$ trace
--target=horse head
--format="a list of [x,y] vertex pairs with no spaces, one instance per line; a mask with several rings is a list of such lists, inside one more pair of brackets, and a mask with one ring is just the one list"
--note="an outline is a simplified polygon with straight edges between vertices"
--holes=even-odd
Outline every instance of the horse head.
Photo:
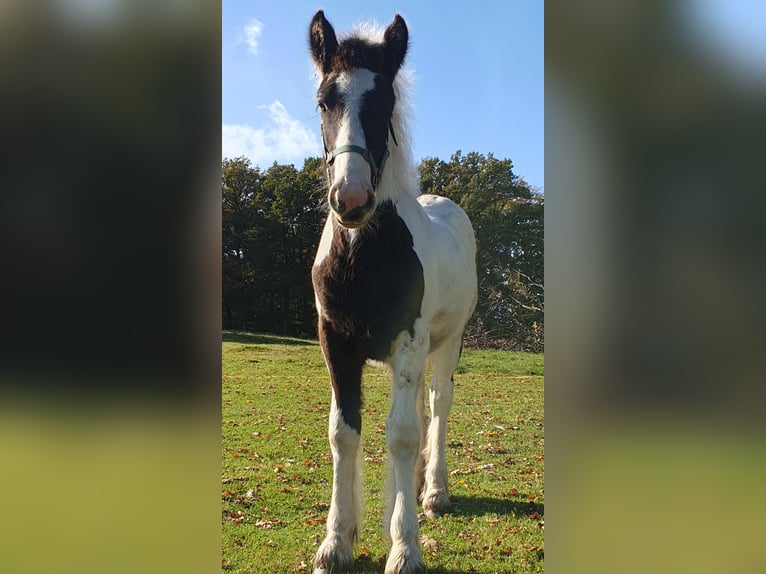
[[389,153],[389,133],[394,137],[391,120],[395,104],[394,80],[405,58],[408,44],[408,31],[404,19],[398,14],[384,32],[382,42],[376,43],[357,37],[347,37],[339,43],[333,28],[320,9],[310,23],[309,38],[311,54],[320,75],[320,83],[317,93],[317,103],[321,115],[325,165],[329,188],[328,203],[338,223],[349,229],[362,227],[373,215],[380,199],[376,193],[381,180]]

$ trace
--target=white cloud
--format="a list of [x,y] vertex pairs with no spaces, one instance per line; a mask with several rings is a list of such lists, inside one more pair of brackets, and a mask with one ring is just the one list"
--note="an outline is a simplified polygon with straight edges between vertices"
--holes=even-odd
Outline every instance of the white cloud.
[[259,41],[261,35],[264,27],[263,23],[256,19],[251,19],[243,29],[244,35],[239,40],[247,44],[249,52],[254,55],[258,53]]
[[283,163],[292,163],[301,162],[305,157],[320,155],[321,146],[317,137],[309,128],[290,115],[281,101],[277,100],[267,106],[269,121],[267,126],[260,128],[238,124],[222,124],[222,158],[247,157],[256,165],[267,168],[274,162]]

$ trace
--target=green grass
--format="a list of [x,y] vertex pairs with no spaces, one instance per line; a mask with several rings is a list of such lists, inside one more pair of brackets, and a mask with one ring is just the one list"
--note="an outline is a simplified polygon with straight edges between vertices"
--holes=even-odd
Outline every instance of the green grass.
[[[250,573],[310,572],[313,555],[322,539],[331,489],[332,465],[327,436],[327,418],[331,389],[319,346],[315,341],[227,331],[223,336],[222,488],[223,572]],[[435,521],[421,516],[420,535],[436,542],[422,549],[431,574],[543,572],[544,520],[544,459],[543,354],[465,350],[455,377],[455,398],[449,422],[447,457],[453,512]],[[365,497],[365,522],[355,550],[357,573],[382,573],[387,549],[380,529],[384,503],[381,496],[385,474],[385,420],[389,407],[389,371],[367,366],[364,377],[363,441]]]

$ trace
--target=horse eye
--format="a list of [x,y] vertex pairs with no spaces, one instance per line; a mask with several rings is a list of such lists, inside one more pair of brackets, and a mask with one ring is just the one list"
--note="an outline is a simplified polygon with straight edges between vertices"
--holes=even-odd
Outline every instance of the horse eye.
[[321,102],[318,102],[317,107],[321,110],[319,111],[325,112],[327,111],[327,107],[325,103],[323,101],[319,101]]

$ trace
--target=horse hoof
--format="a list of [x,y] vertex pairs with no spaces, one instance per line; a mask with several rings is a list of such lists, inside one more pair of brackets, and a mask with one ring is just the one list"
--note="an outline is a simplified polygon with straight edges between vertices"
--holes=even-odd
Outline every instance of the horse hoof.
[[389,554],[385,569],[385,574],[426,574],[427,570],[418,550],[412,551],[406,546],[397,547],[393,546]]
[[406,563],[399,568],[395,567],[389,568],[387,564],[385,571],[385,574],[427,574],[427,570],[425,565],[421,560],[420,562],[414,563],[410,562]]
[[429,518],[437,518],[449,512],[451,508],[451,504],[445,491],[440,490],[438,491],[432,491],[424,496],[422,505],[425,513]]
[[353,554],[350,545],[333,538],[326,538],[316,553],[313,563],[313,574],[344,574],[352,570],[354,563]]

